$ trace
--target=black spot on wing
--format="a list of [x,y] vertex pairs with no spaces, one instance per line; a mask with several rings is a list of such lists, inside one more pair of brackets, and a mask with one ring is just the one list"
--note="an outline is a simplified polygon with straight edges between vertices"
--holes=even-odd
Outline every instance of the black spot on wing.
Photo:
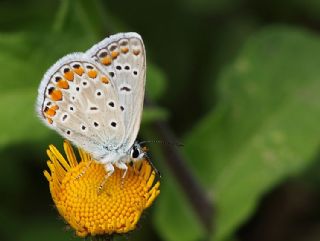
[[131,88],[127,87],[128,86],[124,86],[120,88],[120,91],[124,91],[129,92],[131,91]]

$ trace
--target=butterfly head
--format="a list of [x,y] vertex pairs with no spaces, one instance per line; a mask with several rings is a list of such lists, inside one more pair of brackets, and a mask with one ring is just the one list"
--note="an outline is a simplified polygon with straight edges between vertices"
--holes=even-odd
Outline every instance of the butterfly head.
[[160,173],[154,165],[147,153],[148,148],[146,147],[142,147],[141,144],[146,142],[138,142],[136,141],[133,145],[130,150],[130,155],[131,159],[135,162],[136,161],[140,161],[143,159],[144,159],[149,162],[149,163],[152,167],[152,168],[155,172],[157,175],[157,176],[161,178],[161,174]]
[[142,148],[138,142],[135,142],[131,148],[130,151],[130,156],[133,161],[138,161],[144,158],[145,158],[146,154],[143,148],[143,146]]

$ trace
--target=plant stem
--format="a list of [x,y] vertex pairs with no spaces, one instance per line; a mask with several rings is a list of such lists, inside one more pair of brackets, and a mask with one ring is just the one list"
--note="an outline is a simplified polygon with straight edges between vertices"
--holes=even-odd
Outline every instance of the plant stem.
[[70,4],[70,0],[61,0],[60,3],[59,10],[58,8],[57,14],[54,21],[53,27],[53,31],[56,32],[60,32],[62,31],[69,8]]
[[[192,206],[199,218],[199,219],[208,232],[212,232],[214,213],[214,209],[212,200],[210,200],[205,190],[201,186],[192,173],[186,162],[176,147],[172,145],[163,145],[162,150],[165,156],[166,163],[182,188]],[[155,121],[153,124],[153,128],[161,140],[175,141],[176,139],[173,133],[170,129],[166,122],[162,121]],[[151,105],[150,101],[146,98],[146,105]]]

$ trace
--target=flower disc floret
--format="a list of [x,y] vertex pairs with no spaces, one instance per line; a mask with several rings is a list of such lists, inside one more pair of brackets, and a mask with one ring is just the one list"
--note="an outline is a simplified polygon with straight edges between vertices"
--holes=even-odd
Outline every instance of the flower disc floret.
[[149,163],[145,159],[139,163],[129,167],[126,174],[123,178],[123,170],[116,168],[113,174],[107,179],[100,192],[99,187],[106,177],[106,174],[104,166],[92,160],[91,156],[79,149],[79,152],[81,161],[78,162],[75,154],[69,142],[65,141],[64,148],[67,158],[65,159],[57,149],[51,144],[47,152],[50,159],[47,163],[50,171],[43,171],[49,183],[50,191],[54,202],[60,214],[66,221],[76,232],[80,237],[119,233],[125,233],[134,229],[141,216],[142,212],[152,204],[160,192],[159,188],[160,184],[159,181],[155,181],[155,173]]

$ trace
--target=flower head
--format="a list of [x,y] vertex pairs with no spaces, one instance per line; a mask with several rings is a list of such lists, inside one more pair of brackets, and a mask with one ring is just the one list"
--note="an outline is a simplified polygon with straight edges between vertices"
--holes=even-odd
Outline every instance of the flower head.
[[125,233],[134,229],[143,211],[150,206],[159,194],[159,181],[155,182],[155,174],[150,165],[146,160],[142,161],[139,166],[129,166],[125,177],[123,177],[123,171],[116,167],[114,172],[106,181],[101,192],[97,191],[106,176],[104,166],[93,161],[89,155],[83,151],[79,150],[81,161],[77,161],[76,156],[69,142],[65,141],[64,148],[67,158],[65,159],[57,149],[51,144],[47,152],[50,159],[47,163],[50,171],[43,171],[49,183],[50,191],[54,202],[60,214],[66,221],[76,232],[80,237],[120,233]]

